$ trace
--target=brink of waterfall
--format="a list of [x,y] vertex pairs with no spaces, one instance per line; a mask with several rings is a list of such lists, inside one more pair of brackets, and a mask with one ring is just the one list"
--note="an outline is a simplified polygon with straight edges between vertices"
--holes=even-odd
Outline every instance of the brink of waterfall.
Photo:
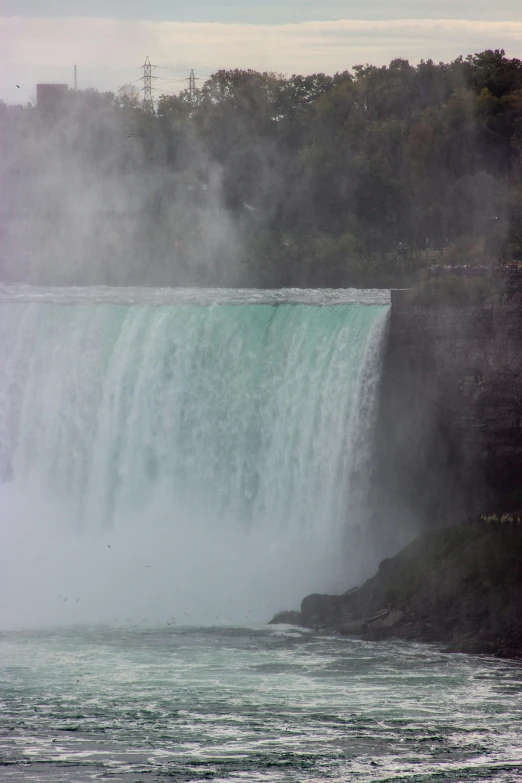
[[387,291],[180,291],[125,289],[33,289],[13,287],[0,291],[0,521],[2,537],[0,592],[1,625],[48,622],[159,622],[178,615],[187,622],[210,623],[264,621],[280,606],[292,605],[308,592],[346,587],[351,567],[356,582],[365,566],[361,549],[371,482],[372,441],[383,344],[389,309]]

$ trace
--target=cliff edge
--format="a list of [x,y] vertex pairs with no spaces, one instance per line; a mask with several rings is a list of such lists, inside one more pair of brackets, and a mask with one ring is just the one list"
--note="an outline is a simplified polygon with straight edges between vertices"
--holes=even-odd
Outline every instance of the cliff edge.
[[309,595],[302,602],[300,612],[280,612],[271,622],[289,622],[313,629],[328,630],[371,640],[394,638],[415,641],[443,643],[449,651],[488,654],[501,657],[522,658],[522,524],[519,516],[505,515],[502,521],[493,516],[451,527],[428,531],[414,540],[394,557],[381,562],[377,574],[362,585],[341,595]]

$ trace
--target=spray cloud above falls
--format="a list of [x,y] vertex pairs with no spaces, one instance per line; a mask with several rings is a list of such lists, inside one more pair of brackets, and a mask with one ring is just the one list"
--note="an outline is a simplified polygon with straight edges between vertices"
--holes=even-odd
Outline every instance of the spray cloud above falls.
[[69,90],[51,112],[36,106],[0,106],[0,132],[2,137],[0,277],[5,281],[62,285],[85,284],[133,285],[399,287],[429,263],[510,264],[522,255],[521,128],[522,63],[497,51],[486,51],[447,63],[392,61],[388,67],[360,66],[336,75],[289,76],[249,71],[219,71],[200,86],[173,96],[163,95],[150,110],[134,88],[123,88],[116,94]]

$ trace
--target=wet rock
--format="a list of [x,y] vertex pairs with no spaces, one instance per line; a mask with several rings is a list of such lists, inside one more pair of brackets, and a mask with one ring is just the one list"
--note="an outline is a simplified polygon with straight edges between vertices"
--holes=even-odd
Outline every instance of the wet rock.
[[394,557],[382,562],[376,575],[359,587],[340,595],[311,594],[302,601],[301,612],[279,613],[273,621],[298,623],[312,629],[327,630],[374,640],[396,638],[414,641],[443,643],[448,651],[490,654],[502,657],[522,658],[522,525],[488,525],[482,519],[456,526],[430,531],[418,537]]
[[367,628],[366,622],[363,618],[363,620],[357,620],[349,621],[340,626],[339,631],[342,635],[359,635],[363,633]]
[[302,625],[301,617],[301,613],[297,611],[281,611],[274,616],[270,621],[269,624],[279,624]]

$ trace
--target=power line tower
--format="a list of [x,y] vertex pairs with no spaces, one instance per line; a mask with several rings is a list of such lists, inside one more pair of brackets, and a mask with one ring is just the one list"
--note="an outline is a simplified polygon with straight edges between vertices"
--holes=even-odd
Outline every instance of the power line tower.
[[189,89],[189,101],[193,106],[195,102],[196,92],[196,83],[197,77],[195,77],[194,71],[192,68],[190,74],[188,78],[189,86],[188,91]]
[[142,105],[143,111],[152,112],[154,111],[154,105],[152,93],[152,79],[155,78],[152,74],[152,70],[155,66],[151,65],[149,57],[147,55],[143,68],[143,101]]
[[74,65],[74,88],[75,92],[76,92],[78,88],[77,73],[77,67],[78,66]]

